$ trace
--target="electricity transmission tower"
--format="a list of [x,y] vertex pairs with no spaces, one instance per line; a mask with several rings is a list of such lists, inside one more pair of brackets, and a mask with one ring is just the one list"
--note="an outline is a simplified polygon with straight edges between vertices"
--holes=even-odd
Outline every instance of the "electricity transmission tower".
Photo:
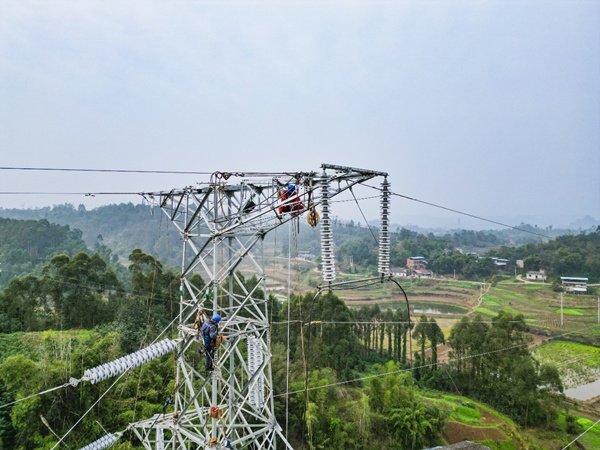
[[[291,448],[275,418],[271,366],[269,313],[264,262],[264,238],[266,234],[285,223],[305,214],[315,226],[319,219],[316,207],[321,209],[320,219],[323,281],[330,284],[335,278],[332,231],[330,213],[330,199],[355,185],[379,176],[387,177],[386,173],[347,167],[322,164],[321,172],[283,173],[214,173],[208,182],[177,190],[152,194],[179,232],[183,243],[178,334],[176,381],[171,413],[157,415],[129,426],[147,449],[252,448],[261,449]],[[198,368],[204,366],[198,351],[202,337],[199,331],[205,314],[208,318],[214,314],[223,316],[218,330],[227,338],[216,351],[214,371],[206,372]],[[387,218],[389,203],[389,186],[386,178],[382,185],[382,218],[380,239],[383,249],[380,253],[379,270],[382,274],[389,271],[389,240],[387,236]],[[281,195],[292,190],[289,185],[296,187],[292,195]],[[206,284],[198,282],[200,275]]]

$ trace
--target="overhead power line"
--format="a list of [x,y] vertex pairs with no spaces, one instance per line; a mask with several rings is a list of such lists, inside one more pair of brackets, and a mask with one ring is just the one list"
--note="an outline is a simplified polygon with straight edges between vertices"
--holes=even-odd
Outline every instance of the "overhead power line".
[[[243,176],[254,176],[277,175],[273,173],[249,172],[212,172],[190,171],[145,170],[115,169],[64,168],[36,167],[16,167],[0,166],[0,170],[25,171],[46,171],[69,172],[120,173],[159,174],[205,175],[215,175],[227,179],[230,175]],[[394,192],[391,192],[392,195],[409,200],[469,217],[504,227],[531,234],[546,239],[551,239],[549,236],[530,230],[507,224],[480,216],[437,204]],[[87,196],[106,195],[147,195],[147,193],[141,192],[30,192],[24,191],[18,192],[2,191],[0,195],[83,195]],[[363,185],[381,192],[380,187],[365,184]],[[278,175],[291,175],[287,172],[283,172]],[[354,202],[358,201],[355,197]]]
[[152,174],[175,174],[198,175],[209,175],[214,172],[184,171],[151,170],[141,170],[119,169],[99,169],[77,168],[60,168],[38,167],[0,167],[0,170],[29,171],[48,171],[71,172],[85,172],[108,173],[129,173]]
[[[452,212],[480,220],[516,230],[538,236],[547,239],[551,239],[550,237],[537,232],[510,225],[500,222],[496,221],[472,214],[461,211],[451,208],[429,202],[393,192],[391,192],[392,195],[409,200],[430,206]],[[380,192],[381,188],[375,186],[365,185]]]
[[0,191],[0,195],[77,195],[92,196],[101,195],[143,195],[146,193],[138,192],[45,192],[37,191],[39,192],[31,191]]
[[146,170],[124,169],[105,169],[83,168],[38,167],[18,167],[0,166],[0,170],[23,171],[44,171],[67,172],[120,173],[131,174],[131,173],[144,174],[170,174],[193,175],[210,175],[219,180],[223,179],[227,180],[232,176],[240,177],[285,176],[298,176],[307,173],[301,172],[259,172],[237,171],[226,172],[218,171],[187,171],[165,170]]

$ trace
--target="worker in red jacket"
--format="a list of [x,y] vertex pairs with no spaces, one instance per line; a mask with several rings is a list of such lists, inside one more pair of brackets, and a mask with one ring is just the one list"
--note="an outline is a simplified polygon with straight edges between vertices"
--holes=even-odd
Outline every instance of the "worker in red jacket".
[[280,214],[287,213],[297,213],[301,212],[304,208],[299,196],[296,186],[290,183],[287,188],[280,192],[280,198],[283,203],[278,210]]

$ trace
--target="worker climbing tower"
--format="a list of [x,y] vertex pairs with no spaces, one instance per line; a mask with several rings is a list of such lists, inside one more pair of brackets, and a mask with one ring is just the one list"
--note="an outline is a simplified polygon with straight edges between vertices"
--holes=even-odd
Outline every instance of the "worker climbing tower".
[[[323,164],[320,172],[282,173],[214,173],[208,182],[185,188],[151,194],[180,234],[183,246],[178,333],[176,383],[171,404],[154,417],[134,423],[130,427],[147,449],[204,449],[245,448],[262,449],[291,448],[275,418],[271,365],[269,312],[264,259],[264,237],[272,230],[307,213],[308,222],[314,227],[320,218],[315,209],[322,209],[321,234],[324,280],[331,283],[335,278],[332,231],[330,213],[331,199],[342,192],[377,176],[387,177],[386,173],[348,167]],[[203,371],[202,339],[200,328],[204,319],[218,313],[222,318],[218,329],[225,339],[216,350],[212,371]],[[389,198],[386,194],[381,201],[381,209],[385,212],[386,228],[382,238],[387,239],[387,251],[379,265],[381,273],[389,271],[389,239],[387,235],[387,213]],[[389,189],[385,180],[383,189]]]

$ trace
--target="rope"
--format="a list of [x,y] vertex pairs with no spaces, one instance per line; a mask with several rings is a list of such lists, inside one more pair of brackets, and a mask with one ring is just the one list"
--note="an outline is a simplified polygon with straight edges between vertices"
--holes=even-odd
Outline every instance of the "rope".
[[[288,290],[287,313],[287,331],[286,366],[286,391],[290,390],[289,389],[290,367],[290,331],[291,295],[291,241],[292,243],[291,234],[291,221],[290,221],[288,237]],[[289,397],[286,395],[286,408],[285,433],[286,439],[288,438],[289,420]]]
[[593,428],[600,423],[600,419],[593,424],[584,431],[572,441],[564,447],[563,448],[562,450],[566,450],[569,446],[577,441],[584,435]]
[[[545,239],[551,239],[550,237],[533,231],[506,224],[479,216],[472,214],[464,212],[451,208],[429,202],[393,192],[391,192],[392,195],[416,202],[424,204],[455,213],[473,218],[491,223],[505,227],[510,228],[527,233],[541,237]],[[381,188],[373,186],[366,184],[362,184],[375,190],[381,191]]]
[[68,382],[62,385],[58,386],[57,386],[47,390],[34,394],[28,396],[0,406],[0,409],[7,407],[34,397],[39,396],[61,389],[70,385],[72,383]]
[[376,245],[380,245],[373,231],[364,214],[353,191],[352,187],[349,187],[349,190],[352,195],[361,214],[365,222],[375,241]]
[[105,393],[102,394],[94,403],[76,422],[50,450],[54,450],[70,433],[85,417],[102,399],[116,384],[127,372],[124,372],[115,380]]

